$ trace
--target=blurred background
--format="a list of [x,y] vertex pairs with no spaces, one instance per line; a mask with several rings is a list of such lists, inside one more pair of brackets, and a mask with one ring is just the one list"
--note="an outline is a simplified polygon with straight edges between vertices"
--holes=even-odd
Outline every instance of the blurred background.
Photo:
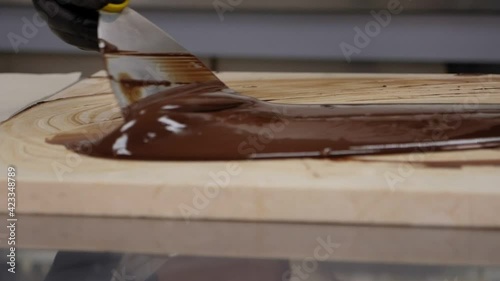
[[[500,1],[494,0],[164,0],[132,0],[132,6],[173,36],[182,44],[205,61],[215,71],[272,71],[295,72],[345,72],[476,73],[500,73]],[[42,25],[34,18],[35,13],[30,0],[0,0],[0,72],[27,72],[38,73],[80,71],[87,75],[103,68],[99,55],[85,52],[66,45],[53,35],[46,25]],[[364,32],[368,26],[370,34],[367,44],[355,45],[357,30]],[[391,7],[398,7],[388,20],[378,21],[375,17],[391,11]],[[347,57],[341,45],[354,53]],[[13,43],[13,38],[20,39]]]

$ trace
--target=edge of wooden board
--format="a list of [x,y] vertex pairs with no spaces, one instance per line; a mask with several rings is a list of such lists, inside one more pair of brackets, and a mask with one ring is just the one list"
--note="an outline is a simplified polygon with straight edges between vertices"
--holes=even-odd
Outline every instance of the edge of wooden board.
[[[19,139],[13,136],[0,157],[0,169],[9,164],[17,164],[19,169],[19,214],[28,214],[125,217],[245,220],[380,224],[476,227],[500,227],[500,175],[498,166],[473,166],[433,168],[400,155],[357,157],[343,161],[303,159],[299,160],[223,162],[141,162],[115,161],[78,156],[60,147],[49,146],[34,134],[26,136],[27,145],[17,146]],[[451,100],[462,80],[466,81],[459,99],[487,92],[486,101],[499,103],[500,97],[498,90],[491,94],[489,89],[497,89],[500,82],[500,76],[489,75],[485,85],[482,77],[449,75],[331,74],[266,74],[232,73],[233,83],[238,89],[248,90],[244,81],[251,80],[253,85],[262,79],[301,77],[336,79],[334,84],[323,84],[331,90],[340,87],[337,80],[347,77],[354,79],[368,79],[370,87],[382,87],[387,81],[377,79],[403,79],[405,83],[412,82],[411,87],[405,87],[409,101],[415,100],[422,89],[435,89],[442,84],[444,99]],[[109,85],[104,78],[90,78],[64,91],[51,101],[26,111],[33,115],[26,125],[41,124],[45,130],[57,132],[59,123],[50,124],[40,112],[42,107],[51,112],[58,112],[70,106],[95,109],[85,104],[89,99],[96,101],[95,110],[87,116],[78,116],[70,122],[84,122],[77,118],[92,118],[113,107],[112,97],[109,93]],[[425,155],[426,160],[437,164],[444,159],[466,159],[470,160],[499,159],[500,150],[479,150],[456,153],[450,152]],[[228,183],[220,184],[213,175],[228,173],[228,165],[237,165],[243,172],[235,176],[230,175]],[[268,91],[274,95],[287,81],[281,79],[278,88],[272,81],[253,91]],[[19,136],[27,131],[14,127],[10,128],[13,134]],[[432,86],[417,79],[440,80]],[[18,163],[8,163],[15,159],[14,152],[20,155]],[[365,93],[367,85],[362,85],[358,92]],[[6,196],[6,189],[0,189],[0,196]],[[0,180],[5,181],[6,174],[0,173]],[[337,93],[326,98],[337,98],[341,94]],[[351,92],[353,83],[345,83]],[[315,101],[325,99],[320,95]],[[446,85],[449,80],[454,87]],[[60,121],[68,120],[63,116]]]

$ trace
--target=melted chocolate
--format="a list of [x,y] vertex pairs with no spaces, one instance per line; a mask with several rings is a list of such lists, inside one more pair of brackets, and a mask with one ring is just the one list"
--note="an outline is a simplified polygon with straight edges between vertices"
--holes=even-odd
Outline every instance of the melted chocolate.
[[218,80],[179,86],[142,99],[126,108],[125,122],[109,134],[100,139],[90,141],[82,136],[60,135],[50,139],[49,143],[62,144],[77,152],[99,157],[150,160],[227,160],[269,158],[326,157],[362,154],[428,151],[500,146],[500,105],[478,105],[474,107],[458,104],[394,104],[372,105],[287,105],[270,103],[237,94]]
[[[127,73],[121,73],[118,81],[121,87],[122,92],[127,99],[129,103],[133,103],[139,101],[141,98],[141,90],[143,87],[154,86],[170,86],[173,84],[169,81],[165,81],[145,80],[138,80],[132,79]],[[114,79],[111,76],[110,79]]]

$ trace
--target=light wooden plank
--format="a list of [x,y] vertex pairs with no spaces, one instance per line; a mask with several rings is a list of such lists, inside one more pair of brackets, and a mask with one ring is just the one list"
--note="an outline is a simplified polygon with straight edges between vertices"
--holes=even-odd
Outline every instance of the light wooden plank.
[[[61,147],[47,144],[44,139],[57,133],[112,119],[119,122],[119,114],[105,78],[92,78],[67,90],[59,97],[72,97],[50,101],[26,111],[1,126],[1,168],[13,164],[19,170],[18,213],[29,214],[79,215],[162,218],[287,221],[368,223],[373,224],[423,225],[481,227],[500,227],[500,176],[498,162],[500,150],[481,150],[425,154],[358,157],[341,160],[315,160],[307,159],[285,160],[217,162],[160,162],[104,160],[77,155]],[[500,103],[500,76],[410,75],[285,74],[230,74],[219,74],[233,88],[243,93],[275,102],[314,103],[454,102],[469,106],[479,103]],[[450,161],[471,162],[460,168],[432,167],[421,163]],[[219,185],[218,194],[205,200],[198,198],[208,184]],[[228,178],[227,182],[217,182],[213,176],[227,173],[229,165],[235,165],[240,172]],[[393,173],[401,179],[392,185],[386,178]],[[189,217],[181,210],[189,205],[194,211]],[[0,195],[5,196],[6,189],[1,189]],[[0,179],[5,180],[5,174],[1,174]],[[104,125],[103,131],[110,129]]]

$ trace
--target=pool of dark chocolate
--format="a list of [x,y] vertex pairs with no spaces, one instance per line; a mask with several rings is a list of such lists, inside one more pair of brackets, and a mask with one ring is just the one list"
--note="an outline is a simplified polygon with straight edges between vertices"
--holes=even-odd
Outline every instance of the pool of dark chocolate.
[[124,111],[124,123],[102,138],[90,141],[86,138],[62,133],[50,139],[49,143],[65,145],[69,149],[92,156],[119,159],[160,160],[223,160],[316,157],[322,158],[352,155],[436,151],[500,146],[500,106],[493,104],[474,105],[452,104],[372,104],[350,105],[291,105],[270,103],[236,93],[217,80],[180,86],[145,98],[127,107]]

